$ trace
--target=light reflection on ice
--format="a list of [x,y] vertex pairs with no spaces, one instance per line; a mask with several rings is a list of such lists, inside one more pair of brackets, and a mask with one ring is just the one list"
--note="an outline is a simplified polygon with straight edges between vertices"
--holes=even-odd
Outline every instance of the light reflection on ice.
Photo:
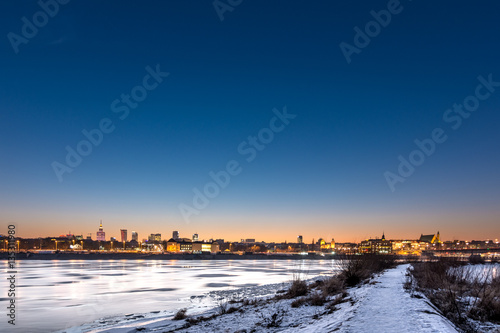
[[[105,317],[135,313],[145,313],[162,310],[172,311],[190,305],[190,296],[201,295],[211,290],[246,287],[290,281],[293,275],[300,272],[303,278],[309,278],[322,274],[332,273],[333,265],[330,260],[240,260],[182,261],[178,260],[166,261],[125,260],[95,261],[90,260],[48,261],[27,261],[18,261],[16,313],[16,331],[25,333],[57,330],[89,322]],[[0,290],[8,290],[7,280],[3,278],[0,282]],[[0,323],[0,331],[11,330],[3,319]],[[7,271],[7,262],[3,262],[3,270]]]

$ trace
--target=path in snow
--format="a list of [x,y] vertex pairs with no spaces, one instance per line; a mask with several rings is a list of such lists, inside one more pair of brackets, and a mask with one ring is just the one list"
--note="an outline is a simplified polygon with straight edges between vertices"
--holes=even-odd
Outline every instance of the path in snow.
[[375,285],[367,289],[364,295],[360,294],[352,311],[352,316],[341,325],[339,332],[413,332],[457,332],[447,319],[443,318],[428,302],[425,298],[421,299],[413,298],[403,289],[403,285],[405,277],[405,272],[408,265],[402,265],[394,269],[389,270],[375,279]]
[[[189,333],[218,332],[234,332],[241,330],[260,332],[301,333],[335,332],[348,333],[367,333],[378,332],[389,333],[396,332],[401,333],[430,332],[457,333],[453,325],[439,314],[426,298],[417,298],[413,297],[403,289],[405,274],[408,265],[402,265],[389,270],[374,278],[370,282],[348,290],[347,301],[337,305],[337,310],[329,314],[324,306],[301,306],[297,308],[291,308],[291,300],[274,301],[256,306],[246,306],[243,312],[236,311],[190,327],[180,331]],[[134,333],[139,329],[144,332],[154,333],[171,331],[184,325],[185,321],[171,321],[172,314],[151,318],[134,319],[130,322],[122,318],[96,324],[88,325],[67,330],[63,332]],[[258,324],[275,312],[279,307],[287,311],[279,327],[268,328]],[[267,296],[277,286],[270,285],[257,287],[252,293],[253,297],[241,295],[237,298],[252,298],[259,294],[258,289],[262,289]],[[206,317],[218,310],[212,308],[205,313]],[[188,311],[189,317],[197,317],[196,313]],[[224,291],[229,294],[236,291]]]

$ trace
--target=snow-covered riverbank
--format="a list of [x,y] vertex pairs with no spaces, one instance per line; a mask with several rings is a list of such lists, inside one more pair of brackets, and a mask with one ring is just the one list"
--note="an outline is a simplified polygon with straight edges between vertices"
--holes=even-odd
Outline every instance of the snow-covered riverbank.
[[[230,332],[293,332],[297,331],[308,332],[427,332],[456,332],[454,326],[446,319],[441,316],[425,298],[415,298],[403,290],[403,283],[407,265],[401,265],[369,280],[371,282],[347,290],[348,294],[339,305],[328,302],[321,306],[303,305],[295,308],[291,306],[293,299],[269,300],[277,291],[283,289],[286,285],[278,284],[224,291],[215,291],[201,297],[195,297],[191,299],[194,306],[187,311],[187,318],[209,317],[220,312],[216,304],[222,300],[249,300],[257,298],[262,299],[256,304],[244,305],[240,303],[228,304],[238,309],[233,313],[215,316],[211,319],[188,325],[186,320],[172,321],[173,313],[163,313],[132,315],[109,319],[66,330],[64,332],[99,332],[103,333],[158,332],[178,331],[183,332],[209,332],[213,331]],[[330,300],[336,298],[331,295]]]

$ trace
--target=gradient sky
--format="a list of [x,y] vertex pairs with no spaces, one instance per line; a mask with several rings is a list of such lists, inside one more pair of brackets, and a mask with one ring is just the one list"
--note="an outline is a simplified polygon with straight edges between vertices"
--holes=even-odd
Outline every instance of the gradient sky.
[[[10,31],[20,35],[24,17],[31,21],[40,8],[36,1],[11,0],[0,3],[1,58],[0,121],[0,233],[7,233],[7,224],[15,224],[20,237],[52,236],[67,233],[94,235],[102,218],[107,236],[119,237],[119,228],[138,231],[140,239],[158,231],[168,238],[175,229],[185,238],[198,231],[201,238],[250,239],[269,241],[294,241],[299,233],[307,243],[320,237],[342,241],[358,241],[385,233],[388,238],[417,238],[422,234],[440,231],[443,239],[500,239],[500,129],[500,87],[456,130],[442,120],[445,111],[474,93],[480,75],[500,82],[500,3],[492,1],[472,2],[401,1],[402,11],[347,64],[339,46],[341,42],[353,44],[356,26],[362,28],[373,19],[369,11],[387,9],[387,1],[244,1],[219,19],[211,1],[72,1],[59,7],[59,12],[15,53],[7,36]],[[239,161],[243,171],[187,224],[178,208],[181,203],[192,205],[194,187],[201,189],[210,179],[209,172],[223,170],[229,160]],[[429,138],[433,129],[441,127],[449,138],[403,183],[398,183],[392,193],[383,172],[397,172],[399,155],[407,157],[416,147],[413,141]],[[110,118],[116,128],[59,183],[51,162],[65,163],[66,146],[74,147],[84,138],[82,131],[97,128],[101,119]],[[239,144],[269,125],[274,109],[284,109],[297,116],[249,164],[238,151]],[[122,121],[109,105],[143,81],[147,65],[171,73]]]

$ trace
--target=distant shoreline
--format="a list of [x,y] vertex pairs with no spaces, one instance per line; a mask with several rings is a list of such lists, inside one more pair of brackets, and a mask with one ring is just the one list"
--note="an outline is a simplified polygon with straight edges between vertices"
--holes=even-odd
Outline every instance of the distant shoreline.
[[[242,255],[236,254],[166,254],[144,253],[71,253],[66,252],[54,253],[29,253],[21,252],[16,254],[16,260],[328,260],[340,258],[339,256],[333,255],[327,255],[311,254],[307,255],[293,254],[246,254]],[[0,255],[0,260],[8,260],[8,254],[2,252]],[[345,256],[340,257],[345,258]]]

